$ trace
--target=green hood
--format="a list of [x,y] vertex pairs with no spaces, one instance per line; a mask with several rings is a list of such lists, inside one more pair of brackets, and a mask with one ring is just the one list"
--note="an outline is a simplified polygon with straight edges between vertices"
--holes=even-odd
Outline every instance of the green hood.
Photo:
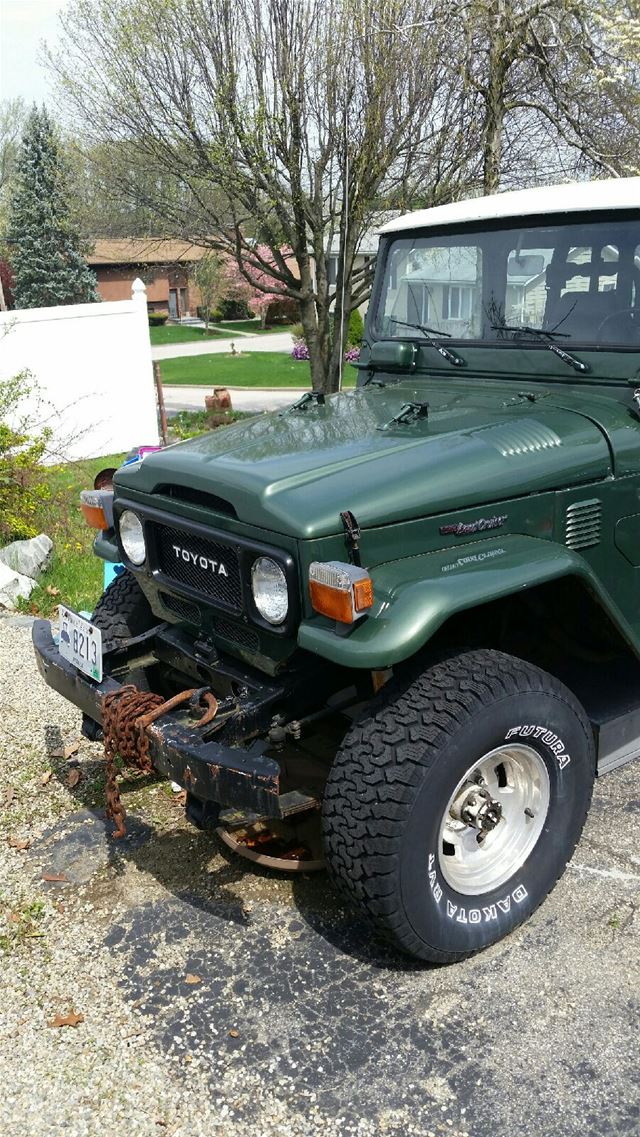
[[[181,485],[212,494],[230,503],[240,521],[299,538],[315,538],[338,532],[340,510],[351,509],[362,526],[386,524],[498,501],[524,494],[596,480],[610,473],[610,451],[602,431],[581,414],[554,406],[547,397],[533,404],[506,384],[485,384],[475,393],[472,382],[412,383],[405,381],[384,387],[365,387],[330,398],[324,407],[313,404],[281,414],[264,415],[232,427],[223,428],[146,457],[141,463],[121,469],[116,476],[117,491],[160,492],[169,485]],[[429,400],[429,415],[407,424],[388,424],[406,402]]]

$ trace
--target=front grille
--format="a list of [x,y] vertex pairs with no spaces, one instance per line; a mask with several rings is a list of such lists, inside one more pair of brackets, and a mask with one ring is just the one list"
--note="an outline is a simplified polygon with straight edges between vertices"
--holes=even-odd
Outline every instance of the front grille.
[[565,544],[571,549],[581,549],[599,544],[601,529],[602,505],[599,499],[590,499],[582,502],[575,502],[567,508],[565,524]]
[[150,525],[157,567],[167,579],[197,591],[214,602],[239,611],[242,603],[242,594],[238,554],[233,546],[217,542],[208,538],[152,521]]
[[161,591],[160,598],[164,606],[179,617],[197,626],[200,624],[200,613],[198,607],[186,600]]
[[243,647],[252,652],[258,652],[260,648],[260,640],[258,634],[244,625],[231,620],[216,617],[214,621],[214,633],[224,639]]

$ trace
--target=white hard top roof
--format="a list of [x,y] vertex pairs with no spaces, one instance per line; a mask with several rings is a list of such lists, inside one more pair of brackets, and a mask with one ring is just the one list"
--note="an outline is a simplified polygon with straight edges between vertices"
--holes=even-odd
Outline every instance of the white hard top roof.
[[483,197],[471,198],[445,205],[415,211],[400,216],[388,222],[379,230],[382,235],[405,230],[499,219],[508,219],[539,214],[574,213],[599,210],[616,210],[637,209],[640,213],[640,177],[562,184],[545,187],[505,192]]

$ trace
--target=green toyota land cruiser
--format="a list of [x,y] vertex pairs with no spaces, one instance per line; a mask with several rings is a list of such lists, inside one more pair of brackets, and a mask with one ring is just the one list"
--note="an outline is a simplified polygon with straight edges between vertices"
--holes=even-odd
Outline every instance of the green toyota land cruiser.
[[257,857],[271,842],[299,868],[322,859],[350,902],[399,948],[424,960],[455,961],[499,940],[529,916],[554,886],[574,851],[588,810],[594,778],[640,754],[640,182],[639,178],[512,192],[417,212],[393,220],[383,231],[356,386],[326,399],[313,391],[282,413],[267,415],[152,453],[116,472],[112,485],[84,494],[85,512],[100,531],[94,546],[98,556],[126,567],[101,597],[90,624],[63,607],[59,638],[45,620],[34,623],[34,644],[43,679],[82,709],[85,732],[95,739],[105,727],[110,811],[123,831],[113,755],[167,775],[185,789],[188,818]]

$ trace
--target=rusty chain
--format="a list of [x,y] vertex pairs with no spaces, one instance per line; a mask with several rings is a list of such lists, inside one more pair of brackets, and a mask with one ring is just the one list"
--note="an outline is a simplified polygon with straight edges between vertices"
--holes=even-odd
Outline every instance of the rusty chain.
[[191,689],[182,692],[167,701],[157,694],[142,691],[130,684],[104,696],[102,703],[102,722],[104,739],[106,810],[108,818],[115,822],[114,838],[122,838],[126,833],[125,819],[126,813],[120,797],[115,760],[117,755],[129,766],[148,774],[153,770],[153,764],[149,752],[149,739],[147,728],[153,721],[187,701],[197,698],[205,702],[207,708],[197,722],[193,724],[196,728],[208,725],[216,715],[218,704],[213,694]]

